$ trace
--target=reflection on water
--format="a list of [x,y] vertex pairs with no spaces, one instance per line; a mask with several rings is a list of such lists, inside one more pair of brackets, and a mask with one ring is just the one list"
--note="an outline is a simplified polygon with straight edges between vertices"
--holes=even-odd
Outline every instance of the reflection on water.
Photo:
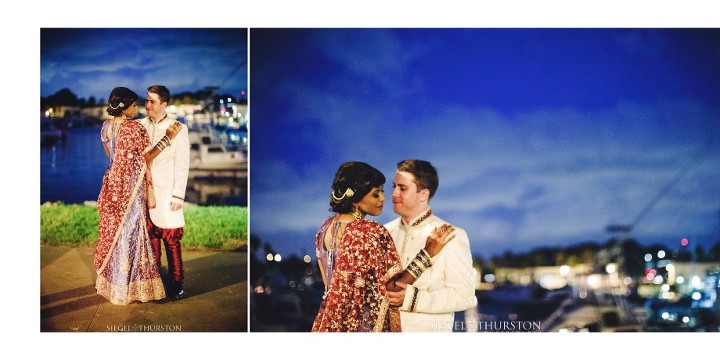
[[[83,127],[68,129],[66,139],[42,146],[41,151],[41,176],[40,203],[61,201],[68,204],[75,204],[97,200],[103,176],[109,163],[100,141],[100,127]],[[186,192],[186,201],[201,205],[224,205],[247,206],[247,177],[229,179],[189,179]]]
[[247,206],[247,177],[237,179],[189,179],[186,191],[186,201],[197,204],[212,205],[232,205]]

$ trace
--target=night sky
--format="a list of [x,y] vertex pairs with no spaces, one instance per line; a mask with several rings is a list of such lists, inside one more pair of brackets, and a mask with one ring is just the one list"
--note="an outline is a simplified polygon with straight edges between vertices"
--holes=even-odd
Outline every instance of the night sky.
[[251,165],[250,198],[252,234],[284,256],[314,254],[314,235],[322,221],[333,214],[328,211],[332,177],[342,161],[366,161],[386,174],[384,214],[373,219],[383,223],[395,218],[390,197],[396,162],[410,157],[430,160],[439,171],[440,187],[430,204],[436,214],[468,232],[473,253],[486,258],[506,252],[525,252],[541,246],[565,247],[584,242],[604,243],[613,235],[605,230],[610,224],[634,224],[630,235],[643,245],[661,244],[677,250],[681,237],[708,248],[720,239],[720,29],[365,29],[250,29],[251,77]]
[[153,84],[162,84],[168,87],[172,94],[186,91],[195,92],[207,86],[220,86],[219,92],[240,97],[243,90],[247,90],[247,28],[186,28],[182,29],[166,28],[42,28],[41,33],[41,96],[49,96],[64,88],[68,88],[80,98],[106,99],[115,86],[125,86],[144,96],[144,91]]

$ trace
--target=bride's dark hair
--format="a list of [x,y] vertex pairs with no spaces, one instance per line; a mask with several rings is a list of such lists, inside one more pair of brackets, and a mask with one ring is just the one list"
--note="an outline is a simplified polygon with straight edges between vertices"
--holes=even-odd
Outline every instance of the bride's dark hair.
[[337,171],[332,186],[332,193],[330,197],[330,211],[338,213],[350,213],[353,209],[353,203],[359,202],[372,188],[385,184],[386,178],[380,171],[369,165],[363,162],[351,161],[342,164]]
[[107,113],[111,116],[116,116],[121,115],[122,111],[126,109],[138,101],[139,97],[136,93],[129,89],[125,87],[115,87],[112,91],[109,97],[108,102],[108,108],[106,109]]

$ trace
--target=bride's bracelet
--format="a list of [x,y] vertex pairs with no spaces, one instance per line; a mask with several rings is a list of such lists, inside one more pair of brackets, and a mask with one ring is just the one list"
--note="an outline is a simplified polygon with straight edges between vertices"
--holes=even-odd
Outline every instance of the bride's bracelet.
[[432,266],[432,262],[430,258],[429,253],[423,248],[416,256],[408,265],[406,269],[413,277],[417,279],[426,269]]
[[170,140],[168,136],[166,134],[156,145],[157,148],[161,151],[162,151],[170,145]]

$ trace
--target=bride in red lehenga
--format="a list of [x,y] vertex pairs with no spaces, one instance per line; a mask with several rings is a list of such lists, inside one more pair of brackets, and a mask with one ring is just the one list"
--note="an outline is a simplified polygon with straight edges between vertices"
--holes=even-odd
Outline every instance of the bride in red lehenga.
[[144,127],[139,123],[131,120],[137,113],[138,94],[126,88],[119,87],[112,90],[108,101],[109,105],[107,111],[113,118],[106,120],[102,126],[101,137],[106,153],[112,160],[104,176],[97,204],[99,219],[99,238],[97,242],[94,262],[97,273],[96,288],[98,293],[114,304],[123,305],[136,301],[145,302],[165,298],[165,293],[159,270],[154,261],[146,225],[147,208],[154,206],[154,198],[152,194],[152,184],[148,165],[169,143],[178,131],[179,127],[171,126],[166,133],[167,138],[160,141],[156,146],[150,147],[149,137]]
[[432,265],[431,257],[436,255],[453,237],[450,224],[438,227],[427,239],[425,248],[417,255],[421,267],[410,267],[403,269],[392,238],[384,226],[376,221],[365,219],[366,215],[380,216],[385,198],[383,191],[385,177],[381,172],[363,162],[346,162],[340,166],[333,181],[330,203],[331,211],[337,213],[322,224],[316,235],[316,254],[325,288],[323,299],[311,330],[315,332],[400,332],[401,328],[399,308],[391,303],[386,290],[399,291],[398,283],[412,284],[422,270]]

